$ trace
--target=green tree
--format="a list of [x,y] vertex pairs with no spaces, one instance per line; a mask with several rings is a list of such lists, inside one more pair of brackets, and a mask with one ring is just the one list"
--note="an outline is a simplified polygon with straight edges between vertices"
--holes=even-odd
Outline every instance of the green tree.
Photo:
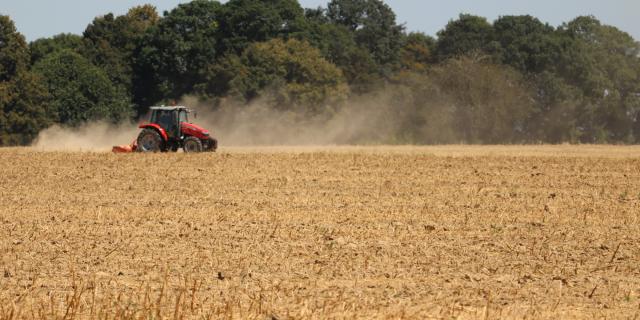
[[435,39],[422,33],[411,33],[404,37],[404,43],[400,53],[400,63],[403,70],[417,71],[420,72],[425,71],[433,59],[432,57],[432,53],[435,46]]
[[278,37],[286,39],[290,37],[303,34],[307,27],[304,10],[296,0],[229,0],[221,9],[219,24],[219,41],[218,51],[219,55],[232,53],[239,54],[253,42],[263,42]]
[[48,116],[57,122],[65,125],[76,126],[88,121],[99,120],[107,120],[115,123],[125,119],[129,119],[133,110],[125,93],[112,83],[105,72],[100,68],[93,65],[85,58],[78,54],[69,50],[63,50],[48,56],[36,64],[33,69],[42,76],[52,97],[48,111]]
[[29,71],[30,54],[24,37],[17,32],[14,24],[9,17],[0,15],[0,146],[26,144],[34,138],[41,129],[47,126],[48,122],[45,115],[48,99],[48,95],[39,78]]
[[438,32],[438,39],[436,47],[436,55],[439,61],[442,61],[453,57],[465,55],[477,52],[493,53],[496,49],[497,44],[493,41],[494,35],[493,26],[488,22],[486,18],[467,14],[461,14],[457,20],[450,21],[443,30]]
[[29,45],[31,56],[31,63],[32,65],[50,54],[62,50],[69,49],[79,53],[83,45],[83,41],[81,36],[72,34],[60,34],[50,38],[43,38],[33,41]]
[[320,49],[325,59],[339,67],[341,69],[351,88],[354,93],[363,93],[371,91],[373,86],[380,80],[379,67],[367,49],[357,44],[354,37],[356,35],[344,25],[330,23],[321,8],[313,11],[308,11],[309,26],[306,38],[314,47]]
[[493,25],[494,38],[500,44],[499,51],[496,53],[502,63],[507,64],[525,73],[537,73],[551,69],[558,58],[558,54],[561,50],[562,40],[550,25],[544,24],[532,16],[527,15],[525,16],[504,16],[495,21]]
[[577,108],[576,117],[580,140],[584,142],[634,142],[638,137],[638,132],[634,130],[640,110],[640,98],[637,93],[640,92],[640,80],[638,52],[638,45],[630,35],[611,26],[603,25],[593,17],[579,17],[559,28],[559,32],[569,38],[567,48],[563,51],[557,67],[559,76],[568,83],[580,89],[584,98]]
[[355,34],[355,40],[357,44],[367,49],[371,54],[376,63],[382,67],[382,73],[388,73],[397,65],[402,44],[402,34],[404,30],[404,26],[396,24],[396,18],[395,14],[390,7],[380,0],[333,0],[328,4],[327,11],[327,15],[331,22],[346,26],[349,30]]
[[93,64],[102,68],[114,84],[123,88],[128,94],[132,94],[133,88],[133,67],[137,49],[144,35],[149,28],[157,24],[159,20],[155,7],[148,5],[131,8],[126,15],[115,17],[112,13],[96,18],[85,30],[83,36],[84,43],[82,54],[90,60]]
[[205,72],[208,65],[217,60],[216,48],[218,35],[219,19],[222,5],[216,1],[196,0],[191,2],[180,5],[164,15],[162,19],[147,32],[136,54],[134,73],[134,102],[141,107],[139,113],[145,112],[147,107],[164,100],[176,100],[187,94],[192,93],[196,85],[203,83],[208,76]]
[[347,97],[349,90],[344,78],[340,69],[323,58],[319,50],[311,46],[306,42],[290,39],[286,41],[277,38],[261,43],[256,43],[247,48],[240,57],[228,58],[221,71],[226,72],[227,76],[235,75],[229,79],[229,94],[242,97],[248,101],[260,97],[267,100],[269,104],[277,108],[303,113],[320,114],[337,105]]

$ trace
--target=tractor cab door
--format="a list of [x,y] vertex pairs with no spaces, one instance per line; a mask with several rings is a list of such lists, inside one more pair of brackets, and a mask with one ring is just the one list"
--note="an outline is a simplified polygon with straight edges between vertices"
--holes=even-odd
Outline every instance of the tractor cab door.
[[179,132],[179,128],[177,116],[177,112],[173,110],[157,110],[155,119],[156,118],[154,122],[161,126],[165,131],[170,139],[173,138],[179,138],[180,134]]
[[178,122],[177,120],[178,126],[178,131],[181,135],[181,133],[182,128],[181,127],[182,123],[189,123],[187,110],[186,110],[183,109],[178,111]]

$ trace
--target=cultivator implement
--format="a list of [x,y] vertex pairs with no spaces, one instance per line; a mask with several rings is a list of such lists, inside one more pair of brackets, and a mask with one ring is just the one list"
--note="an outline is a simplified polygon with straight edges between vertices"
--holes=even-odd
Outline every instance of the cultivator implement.
[[113,146],[112,151],[114,153],[128,153],[135,152],[137,149],[137,140],[134,140],[131,144],[127,145]]

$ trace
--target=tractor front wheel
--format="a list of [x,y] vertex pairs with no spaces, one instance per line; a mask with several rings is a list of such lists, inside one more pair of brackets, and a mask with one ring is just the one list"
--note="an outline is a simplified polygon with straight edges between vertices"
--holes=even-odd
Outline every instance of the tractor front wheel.
[[211,138],[202,141],[203,145],[203,150],[207,152],[215,152],[217,148],[218,144],[217,140],[213,138]]
[[137,139],[137,147],[136,151],[141,152],[158,152],[162,151],[163,147],[163,139],[157,131],[153,129],[146,128],[142,130]]
[[185,153],[198,153],[203,151],[203,148],[201,140],[195,137],[191,136],[186,138],[185,137],[183,144],[183,149]]

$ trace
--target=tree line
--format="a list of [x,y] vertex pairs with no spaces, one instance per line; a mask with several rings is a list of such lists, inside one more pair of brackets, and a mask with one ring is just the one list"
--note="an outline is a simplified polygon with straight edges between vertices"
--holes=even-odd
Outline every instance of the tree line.
[[151,5],[136,6],[123,15],[108,14],[95,18],[82,35],[62,34],[27,43],[8,16],[0,16],[0,146],[29,144],[42,129],[54,124],[77,126],[88,121],[105,120],[115,123],[143,115],[151,105],[166,104],[189,95],[208,101],[213,109],[231,100],[237,109],[258,99],[272,108],[304,116],[330,116],[347,107],[351,98],[384,93],[389,120],[400,124],[397,130],[374,142],[430,144],[453,143],[640,143],[640,46],[629,34],[589,16],[581,16],[558,27],[550,26],[531,16],[503,16],[492,22],[482,17],[464,14],[449,22],[434,38],[419,32],[410,32],[398,22],[392,9],[381,0],[331,0],[325,8],[305,9],[295,0],[231,0],[224,3],[208,0],[194,0],[161,14]]

